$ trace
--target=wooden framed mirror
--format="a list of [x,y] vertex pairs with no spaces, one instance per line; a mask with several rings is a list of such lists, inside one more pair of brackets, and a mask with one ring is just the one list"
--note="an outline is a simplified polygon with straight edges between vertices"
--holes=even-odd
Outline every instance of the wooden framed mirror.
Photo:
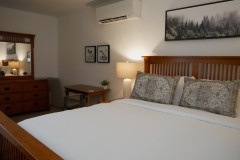
[[0,31],[0,80],[10,80],[33,79],[34,77],[34,41],[35,35],[19,33]]

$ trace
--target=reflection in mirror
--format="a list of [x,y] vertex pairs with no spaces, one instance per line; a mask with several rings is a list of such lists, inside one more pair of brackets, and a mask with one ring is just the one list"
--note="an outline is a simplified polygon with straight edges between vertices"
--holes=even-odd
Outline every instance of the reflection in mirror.
[[0,42],[0,63],[0,71],[2,71],[0,74],[0,76],[20,76],[31,75],[31,45],[26,43],[18,43],[4,42]]

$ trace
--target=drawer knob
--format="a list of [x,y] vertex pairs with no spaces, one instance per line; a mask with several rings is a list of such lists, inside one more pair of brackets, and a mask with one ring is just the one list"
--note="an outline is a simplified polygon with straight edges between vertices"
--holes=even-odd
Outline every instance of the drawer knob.
[[35,102],[34,105],[36,106],[40,103],[37,102]]
[[4,109],[6,110],[10,110],[12,108],[9,106]]
[[38,97],[38,94],[34,94],[34,97]]
[[11,89],[9,88],[4,88],[5,91],[9,91]]
[[10,100],[10,97],[6,97],[5,99],[6,101]]
[[38,88],[38,85],[35,85],[32,87],[37,88]]

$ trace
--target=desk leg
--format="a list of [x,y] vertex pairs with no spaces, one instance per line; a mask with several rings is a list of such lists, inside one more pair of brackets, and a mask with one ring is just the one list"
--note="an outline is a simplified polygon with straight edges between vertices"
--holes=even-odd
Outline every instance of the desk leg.
[[69,90],[67,89],[65,89],[65,93],[67,97],[69,94]]
[[102,100],[105,101],[106,101],[105,94],[104,92],[102,95]]
[[88,95],[87,100],[87,106],[90,106],[90,95]]
[[66,96],[64,98],[64,103],[63,110],[67,108],[68,101],[69,91],[68,89],[65,89],[65,94]]

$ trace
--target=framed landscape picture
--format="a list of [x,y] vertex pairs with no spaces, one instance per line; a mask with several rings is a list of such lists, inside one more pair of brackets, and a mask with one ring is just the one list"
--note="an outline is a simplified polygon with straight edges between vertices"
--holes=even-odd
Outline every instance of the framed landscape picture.
[[239,5],[240,5],[239,1],[227,0],[229,1],[222,1],[211,3],[193,6],[182,8],[175,9],[166,11],[165,35],[165,41],[178,40],[183,40],[202,39],[219,38],[240,37],[240,9]]
[[16,54],[16,44],[14,43],[6,43],[7,47],[7,54],[9,55]]
[[85,62],[90,63],[95,63],[96,61],[96,46],[85,46]]
[[97,62],[100,63],[109,63],[110,61],[110,46],[108,45],[101,45],[97,46]]

